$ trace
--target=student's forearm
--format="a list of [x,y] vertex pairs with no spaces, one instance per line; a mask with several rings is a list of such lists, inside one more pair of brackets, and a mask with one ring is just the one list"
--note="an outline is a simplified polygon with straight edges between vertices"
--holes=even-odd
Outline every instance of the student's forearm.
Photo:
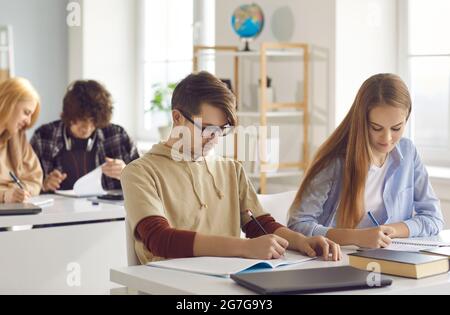
[[[358,245],[356,241],[358,238],[358,231],[350,229],[332,229],[327,233],[326,237],[332,241],[338,244],[343,246],[348,245]],[[296,249],[294,245],[298,244],[298,241],[306,237],[300,233],[295,232],[287,228],[280,228],[275,231],[275,234],[289,241],[289,249]]]
[[408,238],[410,234],[409,228],[408,227],[405,223],[401,222],[398,223],[390,224],[385,225],[391,227],[395,230],[395,233],[389,237],[394,238]]
[[279,227],[274,233],[274,234],[283,238],[287,240],[289,243],[288,249],[293,250],[298,250],[298,248],[296,247],[299,242],[300,241],[306,237],[300,233],[296,232],[293,231],[285,227]]
[[351,245],[359,245],[357,239],[358,241],[358,230],[352,229],[331,229],[327,232],[326,237],[338,244],[342,246]]
[[234,257],[240,257],[244,256],[244,251],[243,249],[245,241],[246,240],[234,237],[213,236],[196,233],[194,241],[194,256],[211,256]]

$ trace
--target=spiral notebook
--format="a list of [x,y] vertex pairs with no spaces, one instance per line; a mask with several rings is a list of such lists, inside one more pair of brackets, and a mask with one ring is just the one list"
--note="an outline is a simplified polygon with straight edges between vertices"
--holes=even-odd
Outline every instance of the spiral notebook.
[[444,247],[450,247],[450,241],[446,240],[439,236],[433,236],[431,237],[416,238],[394,239],[392,240],[392,244],[385,249],[392,250],[414,252],[418,252],[422,250],[425,250],[433,248]]

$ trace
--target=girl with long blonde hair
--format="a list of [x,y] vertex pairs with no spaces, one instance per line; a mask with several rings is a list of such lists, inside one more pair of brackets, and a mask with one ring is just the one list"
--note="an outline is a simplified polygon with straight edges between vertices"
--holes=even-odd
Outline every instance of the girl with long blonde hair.
[[391,242],[392,238],[437,235],[444,225],[439,202],[434,193],[429,181],[427,172],[413,143],[406,138],[402,138],[411,110],[411,99],[407,86],[399,77],[393,74],[377,74],[366,80],[359,90],[352,106],[344,120],[319,149],[306,173],[296,197],[289,212],[289,227],[306,235],[323,235],[342,245],[353,245],[372,248],[387,247]]
[[[38,94],[34,88],[28,80],[21,78],[12,78],[0,83],[0,203],[20,203],[26,201],[30,196],[39,195],[42,183],[42,170],[38,159],[26,138],[25,131],[34,125],[39,115],[40,109],[40,99]],[[10,176],[11,171],[21,182],[22,188],[17,185]]]

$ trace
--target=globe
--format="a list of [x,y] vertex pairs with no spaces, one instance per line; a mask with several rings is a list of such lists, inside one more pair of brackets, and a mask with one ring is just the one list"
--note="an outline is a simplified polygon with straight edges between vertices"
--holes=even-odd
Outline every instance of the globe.
[[250,50],[248,45],[249,41],[259,35],[263,29],[264,25],[264,15],[262,10],[259,5],[253,3],[251,4],[245,4],[238,7],[233,13],[231,20],[232,27],[236,34],[242,38],[245,41],[246,45],[244,50]]

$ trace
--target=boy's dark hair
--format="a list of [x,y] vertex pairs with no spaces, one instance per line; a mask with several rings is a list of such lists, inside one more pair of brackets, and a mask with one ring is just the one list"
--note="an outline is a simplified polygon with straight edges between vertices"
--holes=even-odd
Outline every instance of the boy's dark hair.
[[113,108],[111,95],[102,84],[93,80],[78,80],[69,85],[63,101],[63,111],[61,115],[62,120],[66,126],[70,126],[71,123],[81,120],[92,119],[97,128],[103,128],[109,125],[112,117]]
[[236,103],[236,99],[234,95],[227,85],[210,73],[203,71],[202,72],[191,74],[178,83],[172,95],[172,109],[177,109],[187,114],[196,115],[200,114],[202,104],[208,104],[222,110],[226,114],[229,124],[233,126],[237,126]]

